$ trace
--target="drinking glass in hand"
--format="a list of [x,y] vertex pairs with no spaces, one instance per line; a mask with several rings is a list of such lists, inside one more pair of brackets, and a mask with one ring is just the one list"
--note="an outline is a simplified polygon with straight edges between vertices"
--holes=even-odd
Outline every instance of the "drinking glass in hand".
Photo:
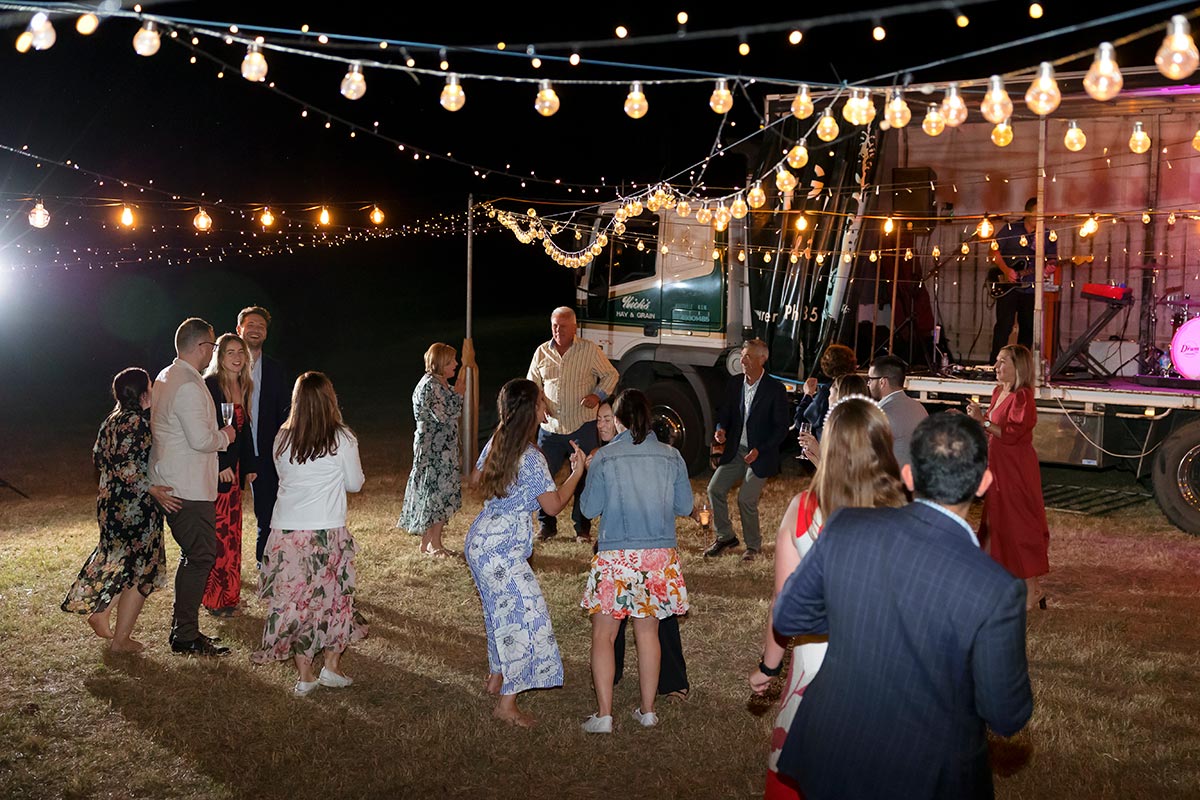
[[[798,427],[798,439],[807,434],[811,434],[812,428],[811,423],[804,422],[806,423],[800,423]],[[796,458],[801,459],[808,460],[809,458],[806,447],[801,443],[801,455]]]
[[698,509],[698,520],[701,526],[706,530],[709,528],[712,518],[712,512],[707,499],[704,499]]
[[234,418],[234,403],[225,402],[221,404],[221,411],[225,426],[231,426]]

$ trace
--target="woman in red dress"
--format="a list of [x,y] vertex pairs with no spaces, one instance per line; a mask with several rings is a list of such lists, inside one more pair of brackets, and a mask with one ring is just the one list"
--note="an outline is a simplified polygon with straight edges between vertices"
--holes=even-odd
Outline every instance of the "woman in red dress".
[[1035,606],[1046,609],[1045,595],[1037,578],[1049,572],[1048,557],[1049,535],[1042,490],[1039,462],[1031,440],[1037,416],[1033,387],[1033,359],[1030,350],[1020,344],[1001,348],[995,364],[997,383],[986,415],[977,403],[968,404],[967,414],[982,424],[989,437],[988,465],[995,481],[985,497],[979,538],[991,556],[1014,576],[1026,580],[1028,610]]
[[[233,617],[239,614],[241,575],[242,523],[242,481],[254,481],[256,474],[248,472],[254,460],[249,413],[252,383],[249,358],[243,340],[235,334],[227,333],[218,338],[212,362],[205,373],[205,381],[212,396],[219,425],[232,424],[237,432],[236,440],[223,452],[219,453],[218,495],[216,501],[216,523],[217,557],[208,577],[202,603],[215,616]],[[222,404],[233,404],[233,419],[230,424],[222,418]]]

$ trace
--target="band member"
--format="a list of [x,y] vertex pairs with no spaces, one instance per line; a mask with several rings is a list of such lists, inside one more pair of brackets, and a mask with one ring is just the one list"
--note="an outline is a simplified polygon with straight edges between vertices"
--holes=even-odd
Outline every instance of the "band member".
[[[1001,348],[1007,345],[1015,321],[1018,327],[1017,342],[1032,350],[1033,330],[1036,219],[1040,210],[1035,196],[1026,202],[1024,219],[1007,223],[996,235],[997,249],[991,251],[996,268],[992,272],[996,279],[993,293],[997,296],[995,309],[996,315],[990,358],[993,364]],[[1057,263],[1057,245],[1047,237],[1044,243],[1045,276],[1054,275]]]

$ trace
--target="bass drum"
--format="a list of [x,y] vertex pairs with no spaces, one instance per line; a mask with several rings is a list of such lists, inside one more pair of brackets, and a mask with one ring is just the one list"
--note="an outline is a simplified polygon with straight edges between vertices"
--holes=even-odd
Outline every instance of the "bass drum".
[[1174,334],[1170,348],[1170,361],[1176,372],[1183,377],[1189,379],[1200,379],[1200,316],[1189,320],[1182,324]]

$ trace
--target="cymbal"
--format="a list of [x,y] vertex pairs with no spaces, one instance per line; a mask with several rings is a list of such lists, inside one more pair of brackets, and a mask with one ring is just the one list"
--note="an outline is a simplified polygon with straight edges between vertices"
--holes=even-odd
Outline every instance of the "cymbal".
[[1185,299],[1171,300],[1164,300],[1163,303],[1165,305],[1182,308],[1200,308],[1200,299],[1196,299],[1184,298]]

